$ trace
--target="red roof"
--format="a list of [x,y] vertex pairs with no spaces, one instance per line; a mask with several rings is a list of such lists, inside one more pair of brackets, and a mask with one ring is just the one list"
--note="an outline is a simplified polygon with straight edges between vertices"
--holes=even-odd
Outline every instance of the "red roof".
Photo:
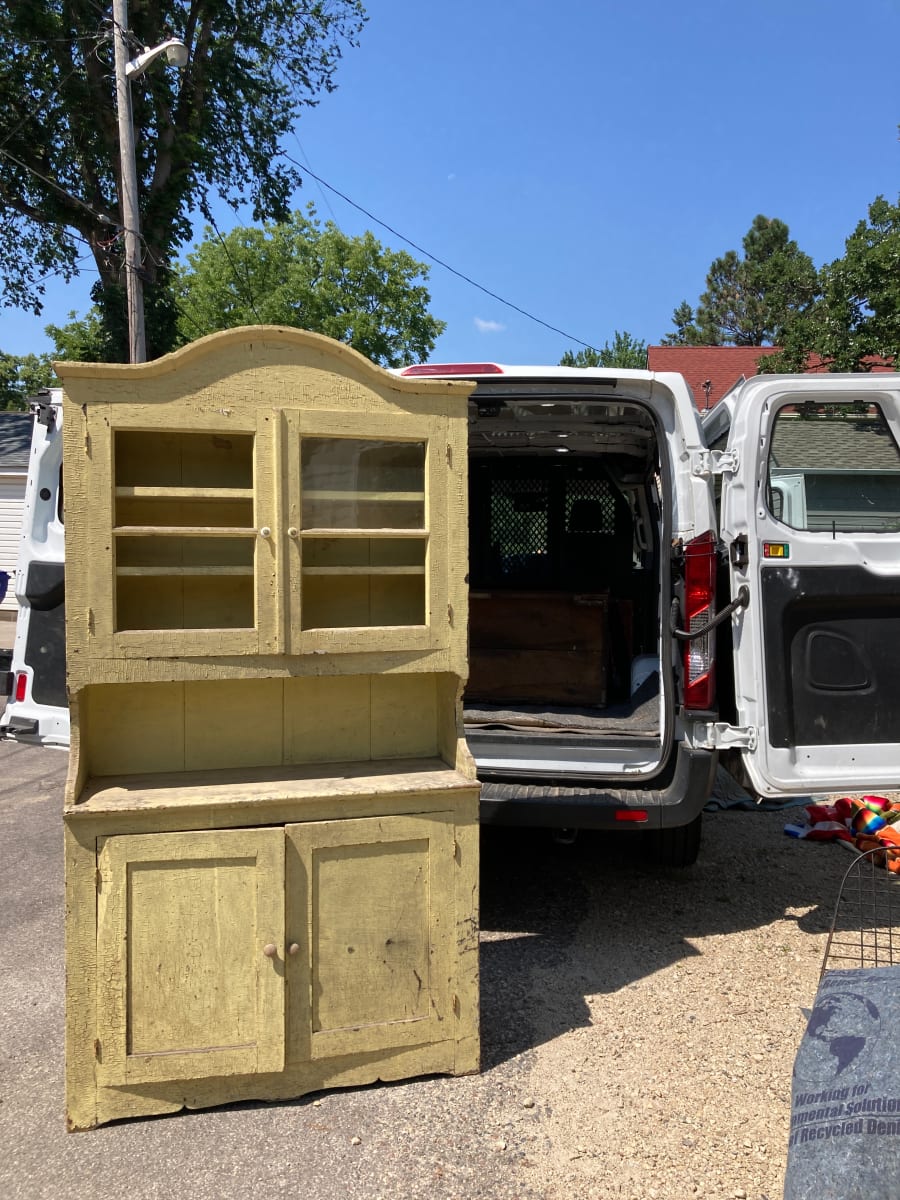
[[[748,378],[758,374],[757,360],[777,352],[778,347],[650,346],[648,350],[648,369],[657,372],[670,371],[682,374],[692,389],[697,407],[701,410],[713,407],[742,377]],[[817,355],[811,355],[806,373],[825,373],[828,364]],[[875,372],[893,371],[892,363],[874,359],[871,370]]]

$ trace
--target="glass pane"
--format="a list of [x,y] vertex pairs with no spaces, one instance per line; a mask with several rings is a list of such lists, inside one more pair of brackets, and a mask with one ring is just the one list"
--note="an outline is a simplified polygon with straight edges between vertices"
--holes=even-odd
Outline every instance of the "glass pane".
[[424,529],[425,509],[425,442],[399,442],[342,438],[304,438],[301,445],[302,525],[305,529],[350,528],[373,528]]
[[425,574],[375,575],[366,574],[326,575],[313,575],[304,575],[301,609],[303,629],[400,626],[416,626],[425,624]]
[[303,569],[361,567],[383,569],[413,567],[425,569],[426,542],[425,538],[325,538],[311,537],[303,540]]
[[900,450],[878,405],[860,404],[811,404],[781,409],[775,417],[768,466],[768,505],[773,516],[793,529],[832,534],[836,532],[900,532]]

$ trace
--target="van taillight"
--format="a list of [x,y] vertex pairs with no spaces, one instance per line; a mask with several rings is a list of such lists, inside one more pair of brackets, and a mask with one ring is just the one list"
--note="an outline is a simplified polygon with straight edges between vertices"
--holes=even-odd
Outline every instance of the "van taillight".
[[[706,532],[685,545],[685,623],[688,630],[693,631],[707,625],[715,617],[716,542],[712,532]],[[711,630],[684,643],[684,708],[694,710],[710,710],[715,703],[715,630]]]
[[22,702],[26,699],[27,685],[27,675],[23,672],[19,672],[16,677],[15,692],[15,702]]

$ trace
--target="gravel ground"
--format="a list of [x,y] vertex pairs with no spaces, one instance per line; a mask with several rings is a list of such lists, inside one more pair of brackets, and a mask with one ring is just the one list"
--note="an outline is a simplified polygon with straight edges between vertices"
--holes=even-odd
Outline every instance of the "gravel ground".
[[[782,1194],[793,1057],[805,1024],[801,1009],[811,1006],[839,879],[851,858],[838,846],[794,841],[781,832],[789,813],[726,812],[708,815],[701,861],[685,872],[655,870],[633,855],[624,860],[608,842],[581,840],[568,852],[535,846],[517,859],[504,852],[505,870],[487,883],[484,911],[488,1013],[522,1005],[531,1030],[522,1064],[536,1119],[532,1127],[510,1126],[507,1150],[522,1154],[523,1178],[545,1200],[743,1198],[775,1200]],[[491,933],[497,925],[539,939],[526,950],[530,968],[519,997],[510,996],[510,978],[492,970],[492,958],[510,944],[510,933]]]
[[482,868],[482,1074],[458,1079],[434,1078],[311,1096],[283,1105],[250,1104],[114,1125],[80,1135],[65,1134],[62,1095],[62,966],[61,758],[2,744],[0,748],[0,1134],[0,1195],[31,1200],[144,1200],[301,1196],[324,1200],[562,1200],[737,1198],[781,1200],[792,1062],[812,1000],[838,882],[851,857],[837,846],[790,840],[781,831],[790,814],[729,811],[708,815],[701,861],[686,872],[655,869],[641,858],[639,838],[580,837],[573,846],[556,846],[545,833],[490,830],[484,834]]

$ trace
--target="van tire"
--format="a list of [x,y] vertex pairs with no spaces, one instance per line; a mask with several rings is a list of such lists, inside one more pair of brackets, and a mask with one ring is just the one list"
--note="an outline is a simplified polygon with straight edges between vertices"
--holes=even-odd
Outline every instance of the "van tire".
[[702,831],[702,812],[686,825],[682,826],[651,831],[647,835],[647,850],[652,861],[661,866],[681,868],[693,865],[697,860],[701,843]]

